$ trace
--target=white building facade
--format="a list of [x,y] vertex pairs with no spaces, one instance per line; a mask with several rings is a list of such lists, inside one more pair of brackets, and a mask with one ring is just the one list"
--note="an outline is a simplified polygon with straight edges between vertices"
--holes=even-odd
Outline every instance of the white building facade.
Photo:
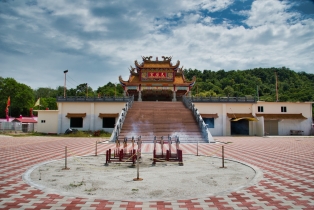
[[121,98],[117,99],[111,98],[106,99],[84,98],[68,98],[64,99],[57,99],[58,110],[38,110],[38,124],[35,129],[35,131],[45,133],[49,133],[60,134],[64,133],[68,128],[84,131],[90,131],[103,130],[110,133],[114,130],[114,127],[123,109],[126,109],[128,98]]
[[289,135],[310,135],[313,133],[312,120],[312,103],[308,102],[268,102],[258,101],[254,103],[246,103],[230,102],[226,103],[222,102],[217,102],[213,103],[209,102],[194,102],[194,104],[203,118],[206,124],[208,118],[210,121],[208,128],[213,136],[247,135],[253,136],[276,135],[284,136]]
[[[194,100],[192,98],[192,102],[202,117],[212,136],[227,136],[242,135],[253,136],[276,135],[284,136],[291,135],[309,135],[313,132],[312,121],[312,102],[271,102],[255,101],[251,102],[231,101],[218,101],[213,102]],[[129,108],[129,98],[111,99],[100,98],[66,99],[61,98],[57,100],[58,106],[58,110],[38,110],[38,122],[34,131],[45,133],[54,133],[59,134],[63,133],[69,128],[73,128],[85,131],[89,131],[103,130],[109,132],[113,132],[119,120],[126,112],[122,111]]]

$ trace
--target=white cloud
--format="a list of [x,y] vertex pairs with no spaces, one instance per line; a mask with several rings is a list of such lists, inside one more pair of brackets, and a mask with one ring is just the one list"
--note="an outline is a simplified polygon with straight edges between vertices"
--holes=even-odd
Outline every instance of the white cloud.
[[290,7],[290,6],[287,2],[283,1],[269,0],[257,0],[252,3],[252,7],[251,10],[246,12],[247,16],[248,14],[248,18],[244,21],[247,25],[253,27],[265,25],[269,24],[273,24],[277,25],[282,24],[287,24],[287,21],[292,18],[299,15],[297,13],[287,12],[287,11]]
[[72,2],[68,1],[39,1],[37,6],[26,7],[15,2],[10,9],[14,12],[0,14],[0,18],[6,24],[0,25],[2,35],[0,41],[0,69],[2,77],[14,77],[19,81],[34,87],[42,87],[63,85],[63,70],[68,69],[71,77],[81,84],[86,82],[96,89],[110,81],[114,82],[118,81],[118,76],[122,75],[124,79],[128,79],[130,65],[134,65],[134,60],[140,61],[142,56],[173,56],[174,63],[178,59],[185,68],[196,68],[200,70],[208,69],[215,70],[245,69],[259,67],[278,67],[285,66],[292,69],[314,73],[312,69],[314,53],[314,23],[313,19],[300,20],[298,14],[288,12],[289,6],[287,2],[267,0],[254,1],[251,10],[245,12],[246,16],[245,25],[234,25],[227,19],[221,23],[215,25],[214,17],[209,16],[201,12],[199,8],[211,11],[221,11],[236,3],[232,1],[197,1],[162,1],[143,1],[139,3],[120,1],[103,1],[99,2],[87,1]]
[[207,10],[211,12],[215,12],[223,10],[227,8],[232,4],[234,3],[234,0],[211,0],[213,1],[209,1],[202,3],[202,8]]
[[196,0],[191,1],[189,0],[181,0],[182,4],[178,6],[179,8],[187,11],[190,10],[197,10],[200,8],[206,10],[210,12],[215,12],[223,10],[227,8],[232,4],[234,3],[234,0],[208,0],[210,1]]

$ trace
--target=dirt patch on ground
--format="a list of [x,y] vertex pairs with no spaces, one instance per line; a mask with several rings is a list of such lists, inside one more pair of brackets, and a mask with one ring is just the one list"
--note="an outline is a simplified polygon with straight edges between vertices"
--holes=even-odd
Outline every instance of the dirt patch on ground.
[[53,161],[35,166],[26,172],[23,177],[26,182],[37,188],[47,192],[73,196],[88,197],[92,196],[110,200],[172,200],[197,198],[215,195],[238,190],[257,183],[262,176],[260,170],[255,167],[231,160],[225,160],[225,164],[226,168],[220,168],[223,162],[220,158],[190,155],[183,155],[184,166],[180,166],[174,162],[159,162],[154,166],[152,166],[152,154],[142,154],[142,158],[139,171],[139,177],[143,179],[142,181],[133,181],[137,176],[137,169],[131,167],[131,163],[112,163],[108,166],[104,166],[105,160],[105,156],[96,156],[73,157],[68,159],[68,164],[69,170],[62,170],[65,164],[64,160]]

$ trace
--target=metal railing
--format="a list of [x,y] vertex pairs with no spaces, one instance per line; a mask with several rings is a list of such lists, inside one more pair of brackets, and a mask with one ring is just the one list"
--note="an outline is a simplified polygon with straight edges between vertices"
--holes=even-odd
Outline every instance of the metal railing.
[[11,122],[0,122],[0,132],[4,133],[7,132],[34,132],[34,123],[29,123]]
[[213,138],[208,128],[200,114],[195,106],[192,102],[191,98],[183,96],[183,102],[185,106],[191,110],[201,130],[203,139],[207,142],[214,142]]
[[90,102],[126,102],[130,100],[131,96],[129,97],[115,97],[111,96],[95,97],[77,96],[68,96],[64,97],[62,96],[58,96],[56,99],[57,102],[67,102],[65,101],[72,102],[85,102],[83,101]]
[[257,101],[255,97],[251,96],[247,97],[189,97],[192,102],[222,102],[243,103],[256,103]]
[[128,98],[129,99],[125,106],[125,108],[123,108],[120,114],[114,129],[110,138],[110,141],[116,141],[114,140],[118,139],[120,133],[125,119],[128,111],[132,106],[134,101],[134,97],[133,95]]

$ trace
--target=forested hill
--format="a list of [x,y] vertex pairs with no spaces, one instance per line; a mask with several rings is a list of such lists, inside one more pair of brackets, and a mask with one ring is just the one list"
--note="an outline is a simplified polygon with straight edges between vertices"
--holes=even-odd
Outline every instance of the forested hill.
[[287,68],[283,67],[281,68],[258,68],[246,70],[236,70],[226,71],[222,70],[216,71],[206,70],[202,71],[189,69],[184,71],[186,79],[191,80],[193,76],[197,76],[197,81],[192,90],[192,95],[197,95],[201,97],[216,96],[248,96],[246,95],[256,96],[258,91],[259,100],[268,101],[276,101],[276,73],[278,80],[278,89],[279,101],[298,101],[302,102],[309,101],[314,101],[314,74],[310,74],[303,72],[296,72]]
[[[314,75],[303,72],[296,72],[284,67],[282,68],[259,68],[247,70],[227,71],[221,70],[217,71],[205,70],[204,71],[188,69],[184,70],[186,79],[191,80],[193,76],[197,76],[197,81],[192,90],[192,95],[201,97],[216,96],[256,96],[258,91],[259,100],[270,101],[276,101],[276,79],[275,72],[277,72],[278,78],[279,101],[298,101],[302,102],[309,101],[314,101]],[[0,75],[0,110],[4,110],[0,114],[0,118],[5,118],[5,110],[10,96],[10,101],[9,112],[10,116],[18,117],[21,113],[24,116],[29,116],[29,108],[40,109],[48,109],[53,110],[57,109],[56,97],[64,95],[64,86],[59,86],[55,88],[43,87],[34,90],[29,86],[18,82],[13,78],[2,78]],[[67,89],[66,95],[71,96],[87,96],[91,97],[106,96],[123,96],[123,89],[121,85],[109,82],[95,91],[85,83],[79,84],[74,88]],[[40,98],[40,106],[35,106],[35,102]],[[314,114],[314,106],[313,108],[313,116]]]

